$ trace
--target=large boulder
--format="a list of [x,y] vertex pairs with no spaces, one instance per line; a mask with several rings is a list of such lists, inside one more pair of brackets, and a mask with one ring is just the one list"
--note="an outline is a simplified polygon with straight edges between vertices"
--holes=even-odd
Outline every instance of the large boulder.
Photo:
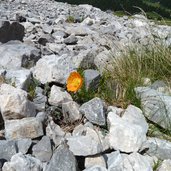
[[25,33],[23,32],[25,31],[24,26],[23,26],[19,23],[18,22],[14,22],[10,23],[9,21],[0,21],[0,42],[5,43],[11,40],[18,40],[22,41]]

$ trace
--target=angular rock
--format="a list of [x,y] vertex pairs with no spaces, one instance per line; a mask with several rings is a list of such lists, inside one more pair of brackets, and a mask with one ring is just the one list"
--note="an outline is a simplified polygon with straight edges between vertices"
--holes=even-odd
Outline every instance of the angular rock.
[[170,130],[171,126],[171,97],[162,93],[161,93],[156,90],[152,89],[148,87],[139,87],[135,89],[137,96],[141,99],[141,103],[143,110],[145,116],[150,120],[164,128]]
[[43,135],[44,134],[43,132],[42,123],[35,118],[33,117],[28,117],[30,118],[25,118],[18,120],[9,120],[5,121],[5,135],[6,139],[14,139],[27,138],[31,138],[31,139],[39,137]]
[[53,85],[51,89],[50,96],[48,100],[49,102],[49,104],[56,106],[58,106],[63,105],[61,104],[69,101],[72,101],[72,98],[70,94],[66,91],[62,90],[62,88],[58,87],[54,85]]
[[108,115],[108,120],[110,128],[109,131],[109,140],[111,148],[116,149],[114,150],[119,150],[123,152],[137,152],[140,148],[143,142],[146,141],[146,136],[147,130],[139,125],[129,122],[128,121],[123,119],[114,113],[113,112],[109,112]]
[[52,139],[56,146],[59,146],[64,138],[65,134],[65,132],[61,129],[59,125],[55,124],[53,120],[51,120],[48,124],[46,128],[46,135]]
[[82,135],[76,136],[74,136],[67,138],[67,143],[69,147],[70,151],[72,151],[74,155],[79,156],[85,156],[94,155],[99,153],[103,151],[104,151],[103,145],[100,139],[99,140],[99,135],[92,129],[87,127],[85,131],[83,131]]
[[156,170],[158,171],[170,171],[171,169],[171,161],[169,158],[168,160],[164,160],[161,165],[162,166],[158,166],[160,167]]
[[11,40],[18,40],[22,41],[25,33],[24,32],[24,27],[20,24],[18,22],[14,22],[10,24],[10,22],[8,21],[2,21],[1,19],[0,24],[0,42],[5,43]]
[[33,151],[33,155],[38,159],[43,162],[47,162],[51,160],[50,159],[52,155],[52,150],[51,143],[49,137],[45,136],[37,143],[37,144],[33,146],[32,151]]
[[146,158],[138,153],[133,153],[129,155],[124,155],[124,154],[122,155],[123,159],[124,169],[123,171],[151,171],[153,170],[150,164]]
[[77,163],[75,158],[73,154],[65,145],[62,145],[60,146],[55,150],[51,159],[48,166],[47,165],[46,171],[77,171]]
[[83,104],[80,108],[80,112],[85,115],[86,118],[91,122],[98,125],[105,125],[106,123],[105,113],[105,109],[104,102],[99,98],[93,98],[93,99]]
[[44,111],[45,110],[45,106],[47,101],[47,96],[43,95],[43,89],[39,88],[41,87],[36,87],[35,92],[35,96],[33,100],[33,102],[35,106],[38,111]]
[[105,160],[103,156],[99,155],[100,156],[86,157],[85,160],[85,168],[89,168],[95,166],[95,165],[100,166],[106,168],[106,165]]
[[19,119],[25,117],[35,116],[36,114],[35,107],[33,103],[28,100],[27,99],[27,92],[24,91],[20,89],[14,87],[7,84],[2,84],[0,87],[0,102],[1,100],[0,106],[2,115],[4,120],[11,119]]
[[145,151],[148,155],[153,156],[159,157],[157,158],[163,160],[167,159],[171,159],[171,142],[157,138],[148,138],[146,142],[144,142],[141,148],[141,151]]
[[71,71],[72,72],[74,68],[74,66],[72,62],[70,57],[69,56],[65,54],[66,55],[59,56],[53,55],[45,56],[39,60],[36,64],[35,68],[33,72],[35,78],[37,79],[43,84],[54,81],[60,83],[65,84],[68,77]]
[[72,35],[70,35],[70,36],[64,39],[64,43],[67,45],[73,45],[77,44],[78,40],[76,36]]
[[10,162],[6,162],[3,167],[2,170],[5,171],[10,171],[14,170],[19,171],[23,171],[24,168],[24,171],[28,171],[32,170],[35,171],[39,171],[43,170],[43,164],[40,162],[41,161],[35,158],[30,155],[23,155],[22,153],[18,153],[13,156],[12,157]]
[[5,75],[5,77],[6,81],[10,83],[10,84],[15,86],[17,88],[24,89],[22,90],[27,90],[30,84],[31,80],[31,72],[30,70],[22,69],[22,70],[13,71],[15,70],[8,70]]
[[22,154],[26,154],[28,151],[32,143],[32,140],[30,139],[20,139],[16,141],[18,149],[18,152],[21,152]]
[[62,112],[64,117],[64,121],[67,122],[71,122],[71,123],[77,120],[81,119],[82,115],[80,113],[79,109],[79,105],[77,103],[73,101],[69,101],[69,102],[62,103]]
[[10,69],[22,69],[22,67],[26,68],[30,68],[34,66],[36,62],[40,59],[40,51],[36,48],[32,46],[22,43],[18,41],[10,41],[10,42],[0,45],[0,58],[1,58],[0,62],[0,66],[1,68]]
[[15,141],[11,140],[0,140],[0,159],[4,159],[8,161],[10,160],[13,155],[14,155],[18,152],[17,150],[17,146]]
[[105,154],[105,155],[107,159],[107,165],[108,171],[123,171],[124,167],[123,164],[123,160],[121,155],[119,151],[117,151],[107,154]]
[[96,90],[98,87],[100,79],[100,73],[96,70],[88,69],[84,71],[84,76],[86,89],[89,90],[87,89],[92,90]]
[[123,114],[122,118],[126,121],[128,121],[130,123],[135,124],[141,126],[144,130],[146,133],[148,130],[148,123],[147,123],[142,111],[140,109],[135,106],[131,105],[129,105]]

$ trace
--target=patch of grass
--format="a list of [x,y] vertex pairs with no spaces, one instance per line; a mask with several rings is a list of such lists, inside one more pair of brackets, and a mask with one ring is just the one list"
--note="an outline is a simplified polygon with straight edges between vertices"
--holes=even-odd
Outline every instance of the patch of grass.
[[124,53],[119,57],[113,56],[113,61],[112,65],[113,65],[112,69],[106,71],[103,75],[103,79],[100,87],[99,88],[98,92],[100,96],[110,103],[115,104],[120,104],[121,107],[127,107],[127,105],[132,104],[140,108],[140,100],[137,99],[135,93],[134,88],[138,86],[143,86],[144,82],[144,78],[149,78],[152,82],[158,80],[163,80],[168,82],[171,77],[171,49],[167,47],[157,45],[150,49],[130,49]]
[[75,18],[74,17],[69,15],[66,20],[66,22],[70,23],[74,23],[75,22]]
[[161,160],[156,160],[158,161],[154,162],[153,171],[157,171],[157,170],[160,166],[162,162]]

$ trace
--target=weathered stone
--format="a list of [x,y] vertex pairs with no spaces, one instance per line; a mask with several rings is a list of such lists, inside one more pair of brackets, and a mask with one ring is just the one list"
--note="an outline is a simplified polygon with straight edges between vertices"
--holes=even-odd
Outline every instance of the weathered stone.
[[43,162],[47,162],[51,160],[50,159],[52,155],[52,150],[51,143],[49,137],[45,136],[37,143],[37,144],[33,146],[32,151],[33,151],[33,155],[38,159]]
[[79,106],[76,102],[72,101],[67,102],[63,103],[62,104],[62,112],[64,116],[64,121],[67,122],[71,122],[71,123],[77,120],[81,119],[82,115],[81,115],[79,110]]
[[123,171],[136,171],[134,170],[139,171],[151,171],[153,170],[150,164],[146,158],[138,153],[133,153],[129,155],[124,154],[122,155],[124,167]]
[[123,152],[137,152],[140,148],[142,144],[146,139],[146,135],[147,131],[146,128],[141,127],[141,126],[134,123],[128,122],[128,121],[123,119],[114,113],[113,112],[109,112],[108,115],[108,120],[110,129],[109,130],[109,140],[111,148],[116,149],[114,150],[119,150]]
[[47,96],[43,95],[43,89],[39,88],[41,87],[36,87],[35,92],[35,96],[33,100],[33,102],[35,106],[38,111],[44,111],[45,110],[45,106],[47,101]]
[[158,171],[170,171],[171,169],[171,161],[169,158],[168,160],[164,160],[161,165],[162,166],[158,166],[160,167],[156,170]]
[[135,89],[137,96],[141,99],[141,103],[144,114],[147,118],[157,124],[166,129],[169,129],[170,131],[171,121],[171,97],[162,93],[161,93],[156,90],[152,89],[148,87],[139,87]]
[[96,70],[88,69],[84,71],[84,76],[86,89],[88,90],[88,89],[92,90],[96,90],[98,87],[100,79],[100,73]]
[[117,151],[107,154],[103,155],[106,156],[107,160],[107,165],[108,171],[123,171],[123,167],[124,169],[123,164],[123,160],[121,155],[119,151]]
[[171,142],[164,140],[156,138],[148,138],[146,142],[144,142],[141,148],[141,151],[145,151],[148,155],[153,156],[155,156],[162,160],[167,159],[171,159]]
[[30,155],[23,155],[22,153],[18,153],[13,156],[12,157],[10,162],[6,162],[3,167],[2,170],[5,171],[12,171],[14,170],[19,171],[23,171],[24,168],[24,171],[28,171],[32,170],[35,171],[39,171],[43,170],[43,164],[40,162],[41,161],[35,158]]
[[83,104],[80,108],[80,112],[86,116],[86,117],[89,121],[98,125],[105,125],[106,121],[105,116],[105,109],[104,102],[99,98],[95,98]]
[[51,159],[48,166],[47,165],[46,171],[75,171],[77,170],[77,163],[75,158],[72,152],[70,151],[69,151],[68,147],[65,146],[67,145],[62,145],[60,146],[55,150]]
[[68,101],[71,101],[72,99],[71,95],[66,91],[62,90],[62,88],[58,87],[54,85],[53,85],[51,89],[50,96],[48,100],[50,102],[48,103],[55,106],[59,106],[63,104],[61,103],[64,103]]
[[26,154],[28,151],[32,143],[32,140],[30,139],[20,139],[16,141],[18,148],[18,152],[21,152],[22,154]]
[[78,40],[76,36],[72,35],[64,39],[64,43],[67,45],[73,45],[77,44]]
[[26,68],[30,68],[34,66],[36,62],[40,59],[40,51],[36,48],[32,46],[22,43],[18,41],[10,41],[10,42],[0,45],[0,58],[1,58],[0,62],[0,66],[1,68],[10,69],[22,69],[22,67]]
[[37,62],[33,73],[35,78],[37,79],[43,84],[50,82],[54,82],[53,81],[64,84],[66,81],[71,71],[73,71],[74,68],[71,60],[69,56],[65,54],[66,55],[58,56],[55,55],[45,56],[42,58]]
[[92,167],[96,165],[103,167],[107,168],[106,167],[106,165],[104,157],[100,155],[98,156],[99,155],[91,157],[86,157],[85,160],[85,168],[88,168]]
[[46,135],[52,139],[56,146],[60,145],[63,139],[64,139],[65,133],[60,127],[59,125],[55,124],[53,120],[51,120],[48,124],[46,128]]
[[87,127],[85,131],[83,131],[82,135],[76,136],[71,137],[67,138],[67,143],[69,147],[70,151],[72,151],[74,155],[79,156],[85,156],[94,155],[99,153],[103,151],[104,151],[104,149],[101,140],[100,141],[99,136],[96,131]]
[[27,92],[24,91],[20,89],[14,87],[7,84],[2,84],[0,87],[0,99],[1,101],[0,106],[2,115],[4,120],[11,119],[19,119],[25,117],[35,116],[36,114],[35,107],[33,103],[28,100],[27,99]]
[[10,84],[15,86],[17,88],[24,89],[22,90],[27,90],[30,84],[31,80],[31,72],[30,70],[22,69],[22,70],[13,71],[15,70],[8,70],[5,75],[5,77],[6,81],[10,83]]
[[136,106],[130,105],[129,105],[123,114],[122,118],[126,121],[128,121],[130,123],[135,124],[141,126],[144,130],[146,133],[148,130],[148,125],[142,111],[138,108]]
[[24,27],[20,24],[18,22],[14,22],[10,24],[10,22],[8,21],[0,21],[0,42],[5,43],[11,40],[18,40],[22,41],[24,36]]
[[4,159],[8,161],[10,160],[13,155],[14,155],[18,152],[17,150],[17,146],[15,141],[11,140],[0,140],[0,159]]
[[5,121],[5,135],[6,139],[12,139],[29,138],[35,138],[39,137],[43,135],[43,132],[42,123],[35,118],[33,117],[28,117],[30,118],[25,118],[18,120],[9,120]]

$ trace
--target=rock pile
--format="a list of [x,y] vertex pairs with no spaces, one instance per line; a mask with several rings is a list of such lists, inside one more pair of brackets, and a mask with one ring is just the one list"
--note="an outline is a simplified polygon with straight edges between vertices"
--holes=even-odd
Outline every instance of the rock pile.
[[[145,46],[152,46],[154,42],[164,42],[167,46],[171,45],[171,27],[155,25],[142,15],[136,15],[131,18],[125,17],[119,18],[111,13],[107,13],[100,10],[89,5],[71,5],[64,3],[55,2],[50,0],[2,0],[0,4],[0,110],[0,170],[5,171],[74,171],[78,170],[91,171],[152,171],[159,159],[163,161],[157,171],[171,171],[171,142],[156,138],[151,138],[147,137],[148,125],[144,116],[164,128],[168,128],[171,119],[170,96],[158,91],[159,84],[146,87],[137,87],[136,91],[142,102],[144,114],[137,106],[129,105],[126,110],[112,106],[107,106],[103,100],[97,97],[83,104],[79,104],[73,100],[72,96],[64,89],[64,85],[71,71],[75,70],[81,67],[85,69],[84,73],[86,89],[95,89],[100,77],[101,72],[105,69],[106,65],[110,67],[110,53],[117,55],[127,47],[134,45]],[[162,115],[167,113],[167,118]],[[97,70],[89,69],[96,67]],[[152,108],[155,106],[156,111]]]

